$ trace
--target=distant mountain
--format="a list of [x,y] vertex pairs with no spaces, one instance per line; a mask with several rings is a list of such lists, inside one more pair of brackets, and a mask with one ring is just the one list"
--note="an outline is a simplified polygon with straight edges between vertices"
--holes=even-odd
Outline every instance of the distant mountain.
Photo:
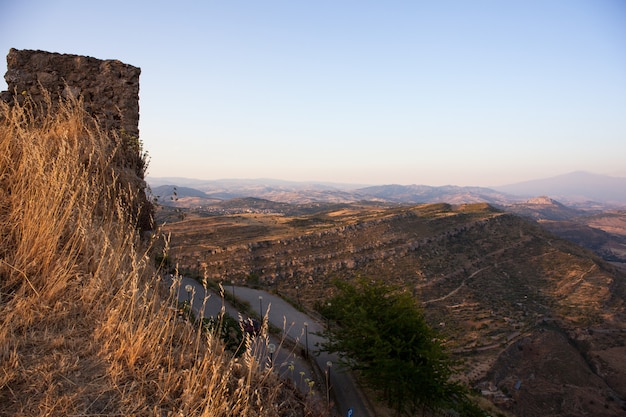
[[155,199],[158,204],[180,207],[196,207],[215,203],[223,200],[223,198],[219,198],[215,196],[210,196],[205,193],[204,192],[194,188],[175,185],[161,185],[150,188],[151,199]]
[[530,197],[541,195],[546,195],[568,204],[573,204],[593,201],[603,203],[623,205],[626,201],[626,178],[601,175],[584,172],[573,172],[571,173],[549,178],[529,181],[502,186],[491,187],[495,190],[514,195]]
[[522,202],[504,206],[503,208],[508,211],[537,220],[550,220],[554,221],[567,220],[585,215],[587,212],[571,208],[555,200],[545,196],[541,196]]
[[[366,187],[346,184],[310,183],[262,179],[256,180],[222,180],[204,181],[180,178],[148,179],[154,195],[162,196],[159,200],[162,204],[172,204],[171,192],[174,186],[169,184],[176,184],[176,197],[181,205],[187,197],[199,201],[203,199],[215,199],[224,200],[249,197],[294,204],[325,203],[348,203],[367,201],[412,204],[436,202],[443,202],[454,204],[485,202],[496,205],[509,204],[520,200],[513,196],[487,188],[448,186],[435,187],[423,185],[387,185]],[[162,185],[165,181],[169,185]]]
[[[353,184],[298,182],[267,179],[240,179],[200,180],[184,178],[148,178],[147,180],[153,189],[153,195],[168,196],[162,187],[171,187],[176,183],[179,205],[191,206],[196,203],[206,205],[205,199],[222,200],[250,197],[293,204],[328,203],[350,203],[362,201],[369,201],[408,204],[443,202],[457,204],[484,202],[497,206],[506,206],[522,202],[530,197],[545,196],[569,206],[584,209],[603,209],[609,206],[626,206],[626,178],[619,178],[580,172],[575,172],[555,177],[490,188],[478,187],[411,185],[400,185],[396,184],[373,186],[366,186]],[[168,204],[167,198],[160,198],[161,204]]]
[[[194,197],[182,191],[187,187],[192,187],[197,191],[203,193],[206,198],[225,200],[236,198],[245,198],[250,197],[280,202],[296,204],[305,204],[317,202],[328,203],[348,203],[363,200],[365,196],[353,191],[361,185],[349,184],[340,184],[297,182],[268,179],[234,179],[212,180],[198,180],[182,178],[148,178],[147,180],[153,189],[153,194],[159,194],[154,191],[165,184],[179,184],[178,195],[179,201],[184,197]],[[167,200],[162,200],[162,204],[167,204]]]
[[188,187],[184,187],[176,185],[161,185],[151,189],[151,194],[155,197],[165,200],[169,199],[174,200],[180,197],[191,197],[208,198],[207,194],[201,191],[193,188]]
[[476,187],[442,186],[437,187],[422,185],[383,185],[361,188],[357,190],[360,194],[391,202],[416,204],[423,203],[434,203],[443,202],[453,204],[460,204],[484,202],[496,205],[502,205],[518,200],[514,197],[488,188]]

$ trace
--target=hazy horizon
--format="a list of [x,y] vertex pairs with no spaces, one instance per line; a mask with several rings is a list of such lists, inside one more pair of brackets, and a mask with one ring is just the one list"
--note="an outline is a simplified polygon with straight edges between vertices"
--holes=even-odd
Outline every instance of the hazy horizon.
[[287,180],[363,184],[414,184],[476,186],[497,186],[581,171],[626,178],[626,3],[616,0],[594,2],[573,0],[490,2],[440,1],[340,2],[146,2],[25,1],[0,3],[0,54],[6,55],[10,48],[35,49],[118,60],[140,67],[140,136],[150,156],[149,176],[159,177],[216,178],[283,178]]
[[[397,182],[385,183],[357,183],[330,181],[314,180],[293,180],[282,178],[267,178],[263,177],[255,178],[234,177],[224,178],[200,178],[184,177],[175,175],[157,176],[149,174],[145,177],[147,182],[161,182],[164,180],[181,180],[203,182],[218,182],[239,181],[244,182],[248,181],[257,182],[276,182],[293,183],[348,186],[361,187],[385,185],[399,185],[406,186],[413,185],[438,186],[448,186],[494,188],[502,187],[536,181],[552,179],[579,174],[594,176],[604,176],[612,178],[626,179],[626,176],[610,176],[584,171],[573,171],[566,173],[560,174],[553,176],[537,178],[531,178],[512,183],[481,185],[472,184],[462,185],[450,183],[446,184],[415,183],[401,183]],[[179,185],[177,184],[166,184],[169,185]]]

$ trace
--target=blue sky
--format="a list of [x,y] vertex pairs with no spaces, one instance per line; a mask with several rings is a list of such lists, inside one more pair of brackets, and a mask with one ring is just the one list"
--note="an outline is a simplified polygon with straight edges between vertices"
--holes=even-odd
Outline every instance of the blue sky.
[[[271,178],[301,181],[325,181],[366,184],[499,185],[582,170],[615,176],[626,176],[626,0],[479,1],[175,1],[54,1],[0,0],[0,54],[6,55],[10,47],[87,55],[103,59],[116,59],[140,67],[140,135],[151,158],[149,176],[174,176],[207,179],[234,178]],[[6,72],[6,60],[1,60],[0,72]]]

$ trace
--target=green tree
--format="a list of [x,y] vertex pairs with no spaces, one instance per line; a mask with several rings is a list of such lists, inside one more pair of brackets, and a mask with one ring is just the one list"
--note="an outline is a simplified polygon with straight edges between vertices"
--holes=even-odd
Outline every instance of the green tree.
[[342,364],[360,373],[368,385],[380,391],[388,404],[400,414],[412,415],[420,408],[436,412],[454,409],[466,415],[482,415],[481,411],[470,403],[462,386],[450,381],[453,363],[445,351],[435,331],[427,324],[422,311],[411,295],[376,280],[358,279],[355,283],[335,282],[338,292],[320,307],[321,312],[327,319],[336,323],[324,332],[328,342],[321,346],[323,350],[338,354]]

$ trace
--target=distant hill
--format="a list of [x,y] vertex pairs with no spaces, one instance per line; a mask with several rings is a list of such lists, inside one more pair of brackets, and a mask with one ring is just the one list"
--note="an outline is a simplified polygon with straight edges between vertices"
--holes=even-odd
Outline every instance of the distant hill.
[[[365,187],[357,185],[295,182],[262,179],[256,180],[224,180],[204,181],[180,178],[155,179],[149,178],[148,180],[152,187],[152,194],[159,197],[159,203],[167,205],[189,205],[184,202],[192,198],[200,204],[207,204],[201,199],[215,199],[224,200],[249,197],[293,204],[322,203],[351,203],[365,201],[409,204],[439,202],[458,204],[485,202],[496,205],[502,205],[520,201],[516,197],[487,188],[475,187],[410,185],[406,186],[397,184]],[[176,188],[176,198],[172,198],[174,188]],[[178,204],[174,203],[178,198]]]
[[587,212],[571,208],[557,201],[546,196],[542,196],[527,200],[523,202],[511,204],[503,207],[506,210],[536,220],[550,220],[554,221],[567,220],[585,215]]
[[573,172],[571,173],[548,178],[523,182],[502,186],[492,187],[493,189],[501,192],[519,196],[531,197],[541,195],[546,195],[568,204],[593,201],[603,203],[626,204],[626,178],[614,177],[583,172]]
[[168,200],[166,199],[174,200],[180,197],[193,197],[208,198],[207,194],[201,191],[193,188],[187,187],[183,187],[175,185],[162,185],[152,189],[151,192],[153,196],[161,200]]
[[463,204],[483,202],[498,206],[504,206],[521,203],[531,197],[546,196],[568,206],[583,209],[604,209],[608,207],[624,207],[626,203],[626,178],[612,177],[582,172],[575,172],[555,177],[490,188],[478,187],[411,185],[391,184],[387,185],[369,186],[355,184],[298,182],[267,179],[240,179],[202,180],[183,178],[148,178],[147,180],[153,189],[153,195],[161,195],[160,202],[164,204],[172,204],[172,199],[167,200],[166,186],[171,188],[173,183],[177,188],[178,205],[192,206],[194,201],[201,205],[207,205],[205,199],[215,199],[224,200],[250,197],[292,204],[325,203],[349,203],[368,201],[410,204],[445,202],[452,204]]
[[[201,207],[214,204],[223,201],[222,198],[208,196],[207,194],[194,188],[172,185],[161,185],[150,189],[150,195],[151,199],[161,205],[183,208],[190,208]],[[220,196],[223,197],[230,198],[230,196]]]
[[[398,205],[432,203],[444,203],[457,205],[477,203],[487,203],[499,209],[520,215],[538,222],[547,229],[560,236],[592,250],[605,259],[619,262],[621,266],[626,260],[626,237],[622,236],[626,228],[622,222],[625,217],[623,212],[613,212],[604,223],[596,221],[597,216],[616,205],[623,190],[618,187],[621,179],[617,178],[602,183],[602,179],[611,178],[591,174],[576,173],[555,178],[519,184],[521,190],[526,183],[528,193],[535,186],[537,191],[550,184],[553,194],[562,193],[565,204],[548,195],[527,198],[484,187],[405,185],[396,184],[364,187],[342,184],[318,184],[262,179],[205,181],[181,178],[149,179],[153,187],[152,192],[161,206],[199,210],[209,215],[221,215],[243,213],[273,213],[296,216],[336,209],[342,205],[359,203],[369,205]],[[612,204],[600,201],[600,191],[592,195],[593,183],[606,194],[612,188]],[[167,211],[161,211],[160,216],[171,221]],[[169,181],[175,181],[180,185],[162,184]],[[587,197],[583,196],[585,187],[588,187]],[[177,211],[173,216],[181,216]],[[516,191],[515,185],[510,191]],[[592,197],[599,197],[591,201]]]
[[[367,198],[354,191],[361,185],[296,182],[268,179],[235,179],[213,180],[199,180],[183,178],[148,178],[149,183],[153,189],[153,195],[159,195],[157,191],[169,184],[176,184],[178,191],[179,205],[184,204],[183,199],[189,197],[198,197],[198,192],[204,193],[202,198],[226,200],[236,198],[245,198],[249,197],[294,204],[304,204],[317,202],[330,203],[348,203],[368,199],[376,199],[371,197]],[[161,204],[172,205],[165,199],[160,199]]]
[[622,267],[626,267],[626,212],[620,211],[594,211],[574,209],[547,197],[537,197],[523,202],[501,207],[505,210],[537,221],[540,225],[554,234],[591,250],[606,260],[616,262]]
[[436,203],[443,202],[453,204],[463,204],[485,202],[496,205],[506,204],[516,200],[516,197],[492,190],[488,188],[476,187],[442,186],[437,187],[422,185],[384,185],[361,188],[357,190],[361,195],[373,197],[391,202],[415,204],[424,203]]

